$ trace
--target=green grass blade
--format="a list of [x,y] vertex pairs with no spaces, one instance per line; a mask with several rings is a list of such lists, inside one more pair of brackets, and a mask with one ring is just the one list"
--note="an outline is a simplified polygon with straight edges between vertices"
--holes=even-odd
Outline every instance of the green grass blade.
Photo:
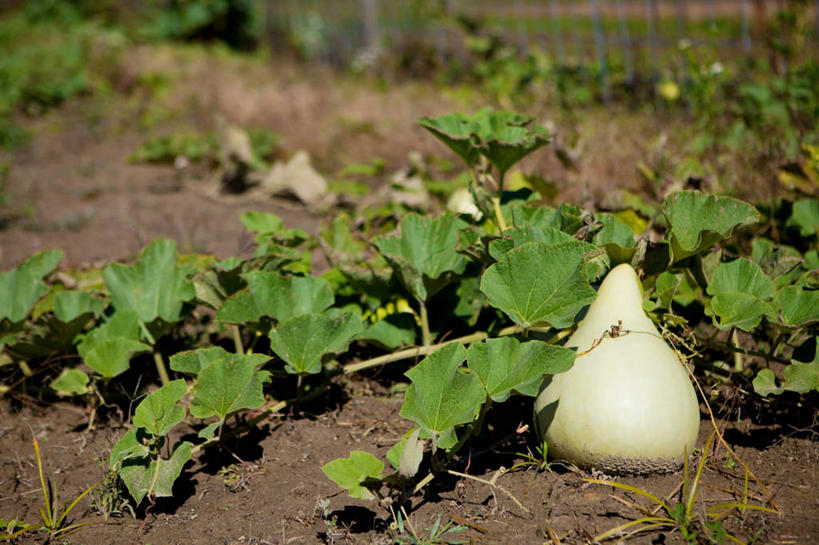
[[711,434],[703,449],[693,481],[692,480],[686,501],[685,514],[685,520],[686,524],[690,520],[694,502],[696,498],[698,486],[700,481],[708,453],[715,439],[716,428]]
[[60,527],[63,522],[72,509],[76,506],[79,501],[96,487],[100,483],[95,483],[89,487],[84,490],[81,494],[74,499],[64,512],[56,524],[56,527]]
[[50,529],[54,528],[53,521],[52,505],[48,489],[44,475],[41,455],[38,442],[33,435],[32,439],[38,470],[41,487],[44,497],[45,512],[41,507],[39,510],[45,526]]
[[613,528],[594,538],[594,542],[603,541],[615,536],[623,536],[626,530],[636,525],[642,524],[645,525],[636,530],[632,531],[629,535],[643,531],[651,528],[673,526],[677,523],[673,519],[664,517],[645,517],[621,525]]
[[637,494],[646,498],[661,506],[667,513],[671,511],[663,501],[652,494],[646,491],[627,484],[604,480],[588,478],[583,480],[590,483],[606,485],[628,491]]

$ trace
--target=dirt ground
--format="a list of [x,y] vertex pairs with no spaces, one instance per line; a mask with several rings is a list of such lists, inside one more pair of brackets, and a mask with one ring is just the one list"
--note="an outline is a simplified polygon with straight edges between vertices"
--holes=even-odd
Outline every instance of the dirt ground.
[[[230,448],[247,463],[239,464],[227,454],[206,454],[188,464],[174,488],[175,498],[159,500],[149,513],[136,519],[127,514],[104,521],[92,508],[96,500],[80,503],[76,520],[93,523],[60,541],[86,545],[119,544],[233,544],[394,543],[388,510],[373,502],[350,499],[322,474],[320,465],[357,449],[383,456],[409,426],[398,414],[402,400],[370,382],[358,380],[346,386],[347,395],[315,405],[316,414],[272,418]],[[409,521],[419,536],[427,536],[437,519],[467,527],[464,531],[444,536],[470,543],[505,544],[542,543],[585,543],[606,530],[643,516],[634,504],[652,507],[644,498],[585,482],[586,474],[555,466],[549,473],[521,467],[497,479],[498,489],[473,480],[452,478],[434,481],[413,503]],[[94,431],[83,431],[88,415],[71,405],[13,408],[7,403],[0,406],[0,440],[4,446],[0,461],[0,512],[5,517],[34,521],[41,501],[31,438],[32,431],[41,443],[46,470],[54,480],[63,503],[103,477],[106,454],[124,431],[114,420]],[[782,516],[749,510],[741,516],[736,510],[722,521],[725,528],[747,542],[778,544],[813,544],[819,536],[819,450],[814,431],[751,426],[746,421],[729,425],[726,434],[739,456],[765,485]],[[744,482],[742,471],[721,448],[707,460],[695,508],[742,500]],[[511,467],[522,459],[513,453],[475,448],[465,472],[489,481],[500,466]],[[624,478],[619,480],[676,503],[682,474]],[[498,439],[512,433],[507,449],[525,450],[526,434],[516,435],[508,414],[490,423]],[[686,543],[678,532],[654,530],[629,541],[635,543]],[[765,505],[765,490],[751,482],[748,502]],[[712,428],[703,420],[699,443],[702,448]],[[42,537],[19,539],[20,544],[42,543]],[[515,409],[531,410],[531,403]]]
[[[217,196],[203,190],[212,175],[205,170],[179,175],[172,167],[130,164],[127,156],[151,134],[163,134],[177,127],[210,127],[210,114],[216,110],[238,125],[267,127],[283,134],[288,151],[307,149],[320,171],[330,173],[347,163],[382,157],[389,172],[403,166],[408,150],[445,156],[446,151],[414,124],[419,117],[473,107],[481,98],[410,83],[375,88],[322,72],[303,73],[292,67],[268,63],[226,64],[196,57],[174,74],[175,90],[167,96],[139,99],[138,74],[177,71],[173,51],[134,51],[119,82],[131,99],[87,97],[38,119],[23,120],[34,136],[28,147],[0,157],[11,166],[4,188],[10,199],[0,221],[0,271],[15,266],[34,251],[55,247],[65,250],[62,267],[80,267],[133,258],[144,245],[158,237],[173,237],[182,251],[247,256],[254,248],[237,216],[247,209],[280,214],[286,225],[317,234],[325,218],[293,202]],[[374,503],[350,499],[322,474],[320,465],[360,448],[382,456],[409,426],[398,414],[402,398],[372,378],[360,377],[294,415],[270,418],[232,448],[244,464],[220,452],[197,457],[186,467],[171,499],[163,499],[134,519],[128,513],[105,522],[85,499],[71,516],[92,524],[58,541],[79,544],[236,544],[395,543],[387,509]],[[461,538],[473,543],[584,543],[608,529],[643,516],[636,505],[648,505],[644,499],[582,480],[590,475],[558,467],[547,473],[524,467],[498,477],[497,488],[466,478],[436,479],[412,505],[410,521],[417,534],[427,536],[437,519],[466,527],[465,531],[443,536],[439,542]],[[803,407],[794,429],[753,413],[733,414],[724,435],[765,488],[751,482],[748,502],[769,507],[771,498],[782,515],[734,510],[721,522],[748,543],[811,544],[819,541],[819,460],[814,405]],[[0,402],[0,518],[36,521],[40,492],[30,434],[38,437],[47,468],[65,502],[104,476],[107,453],[125,430],[114,414],[90,432],[83,427],[89,417],[81,406],[18,401]],[[616,189],[641,187],[634,167],[662,128],[646,127],[642,118],[611,121],[603,112],[581,122],[592,130],[586,147],[606,153],[590,153],[577,172],[569,174],[549,152],[523,164],[561,182],[557,198],[585,204],[604,202]],[[514,432],[530,416],[532,407],[522,402],[512,414],[499,415],[489,428],[494,437],[484,438],[458,470],[485,479],[524,460],[516,453],[531,448],[532,434]],[[696,508],[743,500],[744,473],[723,448],[708,458]],[[675,503],[682,473],[622,480]],[[679,532],[655,530],[634,538],[633,543],[684,543]],[[156,101],[168,118],[146,130],[136,121]],[[699,447],[707,440],[711,423],[703,421]],[[505,454],[490,447],[508,436]],[[21,544],[43,542],[42,536],[19,538]]]

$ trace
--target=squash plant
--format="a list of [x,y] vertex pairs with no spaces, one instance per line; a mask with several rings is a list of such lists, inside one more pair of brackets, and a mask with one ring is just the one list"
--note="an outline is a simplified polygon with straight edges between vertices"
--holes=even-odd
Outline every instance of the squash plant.
[[[411,425],[406,437],[381,458],[359,450],[324,466],[325,474],[355,497],[405,500],[440,474],[458,474],[467,448],[485,439],[487,419],[514,396],[536,397],[545,378],[571,369],[577,353],[566,344],[609,270],[626,262],[640,273],[643,308],[665,337],[699,369],[715,372],[764,396],[811,394],[819,389],[815,328],[819,318],[819,256],[817,252],[818,200],[807,195],[756,206],[728,197],[683,190],[668,196],[652,217],[635,210],[590,211],[567,203],[555,208],[539,205],[534,191],[504,192],[503,177],[515,162],[549,141],[528,116],[486,110],[474,115],[424,119],[421,123],[463,159],[473,175],[473,199],[485,210],[482,220],[447,213],[437,217],[403,216],[394,232],[361,238],[349,217],[334,217],[319,239],[286,227],[273,214],[247,213],[241,219],[257,241],[256,254],[250,259],[179,256],[172,242],[161,240],[146,246],[135,265],[114,264],[95,272],[53,274],[61,257],[59,251],[40,252],[15,269],[0,273],[0,385],[5,393],[36,387],[35,374],[50,376],[48,392],[114,400],[119,382],[139,372],[161,384],[137,404],[128,430],[113,449],[109,462],[137,504],[171,494],[173,484],[193,456],[256,424],[271,413],[318,395],[336,376],[390,363],[408,377],[401,414]],[[332,268],[320,276],[312,274],[309,250],[321,246]],[[272,382],[279,394],[291,385],[292,396],[284,400],[271,398]],[[197,433],[176,441],[183,426],[193,426]],[[421,357],[411,369],[398,362]],[[618,323],[614,315],[599,336]]]

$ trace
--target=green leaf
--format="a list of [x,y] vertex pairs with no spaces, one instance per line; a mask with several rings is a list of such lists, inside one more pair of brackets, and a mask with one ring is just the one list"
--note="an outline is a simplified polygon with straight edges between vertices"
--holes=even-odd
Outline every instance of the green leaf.
[[596,217],[604,226],[593,235],[592,242],[596,245],[602,247],[606,252],[612,265],[630,262],[636,252],[634,233],[629,225],[622,222],[613,215],[608,213],[599,213]]
[[170,368],[175,371],[194,376],[198,375],[201,370],[216,360],[236,358],[246,360],[250,360],[255,368],[258,369],[265,363],[270,360],[270,356],[256,353],[243,355],[228,352],[220,347],[209,347],[193,350],[178,352],[170,357]]
[[763,315],[773,319],[776,312],[769,301],[776,295],[774,284],[756,263],[744,258],[740,258],[730,262],[719,264],[706,290],[712,297],[709,313],[720,318],[714,323],[720,330],[735,327],[751,332],[760,322]]
[[223,420],[230,414],[243,409],[254,409],[264,404],[263,385],[270,381],[270,374],[266,371],[257,370],[258,358],[247,355],[230,354],[228,357],[217,359],[202,367],[198,374],[198,381],[194,391],[194,396],[189,408],[192,415],[197,418],[205,418],[216,416]]
[[496,402],[505,402],[513,391],[529,396],[536,396],[544,375],[559,373],[571,369],[575,356],[575,351],[563,347],[550,345],[544,342],[535,340],[522,343],[511,337],[501,337],[488,340],[482,343],[475,343],[470,346],[467,355],[467,365],[480,379],[489,397]]
[[769,278],[773,279],[775,285],[779,288],[792,284],[802,272],[803,257],[799,251],[792,247],[775,243],[769,239],[761,238],[755,238],[752,242],[752,250],[751,259],[758,264]]
[[436,435],[451,430],[454,426],[472,421],[487,396],[477,375],[470,372],[461,365],[466,357],[466,350],[461,344],[453,343],[445,346],[427,357],[405,374],[413,381],[406,392],[400,415],[418,424],[423,430]]
[[352,313],[345,313],[333,318],[318,314],[308,314],[294,317],[282,323],[270,333],[272,350],[286,362],[285,371],[294,374],[313,374],[321,372],[322,358],[327,355],[346,351],[351,341],[364,329],[359,317]]
[[275,235],[285,230],[284,224],[280,218],[274,214],[260,212],[251,211],[240,214],[240,220],[247,230],[251,233],[262,236]]
[[492,240],[489,245],[489,253],[496,260],[500,260],[510,250],[526,243],[536,241],[548,244],[569,243],[573,243],[584,246],[584,251],[591,251],[597,249],[594,245],[576,240],[573,236],[560,230],[555,227],[537,227],[528,225],[526,226],[508,229],[503,234],[503,238]]
[[758,372],[757,376],[753,379],[752,384],[755,392],[764,397],[771,395],[779,395],[783,393],[785,389],[782,387],[776,385],[775,374],[769,369],[763,369]]
[[180,474],[185,464],[191,459],[192,451],[192,444],[186,441],[176,444],[170,459],[151,459],[146,457],[138,458],[128,458],[123,461],[119,473],[136,505],[139,505],[146,495],[153,497],[173,497],[172,488],[173,484]]
[[139,404],[135,410],[132,422],[134,426],[143,428],[155,436],[165,436],[175,426],[185,418],[185,409],[178,403],[186,393],[188,387],[183,379],[172,381],[151,393]]
[[140,328],[136,311],[120,311],[113,314],[108,322],[104,323],[92,330],[82,339],[77,348],[86,365],[107,378],[115,377],[128,369],[131,357],[136,353],[150,350],[150,346],[139,341],[140,335]]
[[733,198],[704,194],[697,191],[682,191],[670,195],[663,204],[663,211],[669,223],[669,230],[667,234],[670,244],[671,257],[675,263],[689,256],[705,251],[719,241],[730,236],[734,229],[739,226],[759,222],[760,214],[752,205]]
[[87,374],[80,369],[72,368],[67,368],[62,371],[58,377],[51,381],[50,388],[56,391],[58,395],[62,396],[77,395],[84,395],[90,392],[88,385],[90,380]]
[[470,167],[477,165],[480,153],[472,141],[473,123],[469,116],[459,113],[455,113],[433,118],[423,117],[418,121],[419,125],[429,131],[464,161]]
[[819,350],[816,350],[813,362],[802,362],[795,360],[791,360],[791,364],[786,367],[783,373],[783,381],[781,386],[777,386],[774,373],[769,369],[762,369],[753,380],[753,385],[755,392],[763,396],[774,395],[779,395],[786,391],[791,391],[802,394],[812,391],[819,391]]
[[479,155],[482,155],[503,174],[523,157],[549,142],[550,137],[545,129],[539,126],[526,128],[534,119],[528,115],[505,111],[495,111],[490,108],[483,108],[471,116],[459,113],[451,114],[434,118],[422,118],[418,123],[429,131],[460,157],[470,167],[477,166]]
[[112,304],[117,310],[134,310],[142,322],[147,323],[159,318],[169,323],[177,322],[180,318],[184,303],[191,300],[195,295],[193,284],[186,279],[186,271],[177,265],[177,257],[176,245],[172,240],[160,239],[147,246],[141,253],[138,263],[133,266],[112,263],[103,270],[103,278],[111,294]]
[[149,442],[143,429],[132,428],[114,445],[109,456],[109,469],[119,472],[122,462],[130,458],[146,458],[149,454],[149,449],[143,441]]
[[783,371],[784,379],[784,389],[802,394],[812,391],[819,391],[819,355],[816,355],[813,362],[807,363],[790,360],[793,362]]
[[801,287],[793,286],[788,286],[779,291],[779,304],[784,323],[788,325],[803,326],[819,321],[819,291],[813,290],[807,290]]
[[440,290],[458,275],[463,273],[467,264],[466,258],[457,253],[459,229],[468,227],[465,222],[449,212],[435,219],[410,214],[401,219],[400,236],[382,236],[374,238],[373,243],[393,268],[404,285],[418,300],[425,301]]
[[381,480],[385,464],[367,451],[351,451],[349,457],[336,459],[321,467],[326,476],[341,487],[347,490],[350,497],[368,500],[376,498],[374,494],[367,486],[367,480]]
[[263,316],[268,316],[282,322],[299,315],[322,312],[333,304],[334,296],[329,283],[322,278],[310,276],[296,276],[284,277],[275,272],[261,271],[252,271],[241,276],[247,281],[248,288],[227,299],[216,315],[217,320],[232,323],[256,322]]
[[6,318],[13,322],[20,322],[28,316],[37,301],[48,292],[48,286],[41,280],[56,268],[64,254],[59,250],[46,250],[34,254],[16,268],[0,273],[0,320]]
[[63,322],[70,322],[85,314],[90,314],[98,318],[108,303],[105,300],[95,297],[90,293],[72,290],[60,292],[56,295],[54,313],[57,319]]
[[486,295],[490,304],[502,310],[517,324],[525,328],[545,323],[557,328],[562,328],[571,325],[577,313],[595,298],[596,293],[587,280],[584,261],[585,246],[581,243],[546,244],[539,242],[529,242],[510,251],[499,261],[486,270],[481,279],[481,289]]
[[788,226],[798,227],[800,234],[804,237],[819,236],[819,200],[815,199],[803,199],[793,203],[792,213],[786,224]]
[[400,347],[414,344],[416,339],[416,323],[413,315],[408,313],[397,313],[389,315],[382,319],[377,321],[362,332],[357,338],[376,345],[387,350],[393,350]]

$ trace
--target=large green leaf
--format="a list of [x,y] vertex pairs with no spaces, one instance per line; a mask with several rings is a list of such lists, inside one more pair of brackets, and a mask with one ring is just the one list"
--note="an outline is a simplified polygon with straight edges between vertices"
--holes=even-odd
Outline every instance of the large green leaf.
[[178,257],[175,243],[171,240],[160,239],[147,246],[141,253],[138,263],[133,266],[112,263],[103,270],[103,276],[112,298],[112,305],[118,310],[134,310],[141,321],[147,323],[159,318],[171,324],[180,319],[184,303],[191,300],[195,295],[193,284],[186,279],[186,270],[177,264]]
[[803,199],[793,203],[792,213],[787,222],[787,226],[793,226],[798,228],[800,233],[803,237],[819,236],[819,200],[815,199]]
[[467,165],[471,167],[476,165],[480,156],[478,149],[472,142],[473,124],[470,117],[461,113],[454,113],[433,118],[424,117],[419,120],[419,125],[429,131],[461,158]]
[[233,358],[247,360],[251,361],[254,367],[258,369],[266,362],[270,360],[270,356],[256,353],[243,355],[228,352],[220,347],[214,347],[178,352],[170,357],[170,366],[172,370],[194,376],[198,375],[201,370],[216,360]]
[[172,488],[173,484],[179,476],[185,464],[192,458],[192,443],[185,441],[176,445],[169,459],[141,457],[128,458],[123,461],[119,474],[137,506],[148,494],[152,497],[173,497]]
[[489,397],[496,402],[505,402],[513,391],[529,396],[536,396],[544,375],[560,373],[571,368],[575,357],[575,351],[566,348],[550,345],[544,342],[535,340],[522,343],[511,337],[501,337],[470,345],[467,355],[467,365],[479,377]]
[[490,304],[502,310],[517,324],[526,328],[546,323],[558,329],[571,325],[577,313],[594,299],[596,293],[587,280],[584,259],[585,245],[579,242],[548,244],[540,242],[529,242],[510,251],[499,261],[484,272],[481,281],[481,289],[486,295]]
[[400,415],[416,423],[426,432],[436,435],[449,431],[457,425],[471,422],[486,398],[486,393],[477,375],[470,372],[461,365],[466,358],[466,350],[461,344],[453,343],[445,346],[427,357],[405,374],[413,381],[406,392]]
[[184,407],[178,404],[187,391],[187,386],[185,381],[181,379],[172,381],[151,393],[136,407],[132,421],[134,426],[143,428],[155,436],[165,436],[170,430],[184,419],[186,413]]
[[189,408],[192,415],[198,418],[205,418],[216,416],[223,420],[230,414],[243,409],[254,409],[264,404],[263,385],[271,380],[269,372],[255,369],[259,360],[250,356],[232,354],[227,357],[217,359],[202,367],[198,374],[198,381],[194,391],[194,396]]
[[364,329],[361,319],[353,313],[345,313],[332,318],[322,314],[308,314],[294,317],[280,324],[270,334],[272,350],[286,362],[285,371],[294,374],[315,374],[321,371],[322,359],[325,355],[338,353],[346,351],[350,342]]
[[394,269],[405,286],[417,299],[425,301],[441,289],[458,275],[464,272],[467,262],[463,256],[457,253],[459,229],[466,228],[467,224],[449,212],[435,219],[412,214],[405,216],[401,222],[399,236],[382,236],[374,238],[373,243]]
[[322,278],[310,276],[296,276],[284,277],[275,272],[261,271],[253,271],[242,275],[249,286],[226,300],[215,316],[217,320],[234,323],[256,322],[263,316],[268,316],[282,322],[294,316],[313,313],[320,313],[331,306],[335,300],[329,282]]
[[419,124],[438,138],[461,158],[471,167],[477,165],[479,154],[483,156],[502,173],[506,171],[523,157],[549,142],[549,135],[543,127],[538,126],[526,128],[534,119],[528,115],[505,111],[495,111],[490,108],[483,108],[471,116],[459,113],[419,120]]
[[82,339],[77,348],[86,365],[107,378],[115,377],[128,369],[131,357],[136,353],[150,350],[150,346],[140,342],[140,327],[136,311],[132,310],[114,312],[109,320],[91,331]]
[[712,296],[709,312],[719,318],[714,323],[720,330],[735,327],[751,332],[760,322],[763,316],[775,318],[775,310],[771,302],[776,293],[774,284],[756,263],[744,258],[740,258],[730,262],[722,263],[716,268],[707,289],[707,293]]
[[779,291],[779,304],[784,323],[788,325],[797,326],[804,326],[819,321],[819,291],[815,290],[807,290],[801,287],[793,286],[788,286]]
[[349,457],[336,459],[321,467],[326,476],[340,486],[348,491],[350,497],[362,499],[371,499],[375,497],[373,493],[367,486],[367,480],[381,480],[383,473],[384,463],[368,452],[354,450],[350,453]]
[[67,291],[62,291],[56,294],[55,303],[54,314],[56,318],[63,322],[70,322],[86,314],[90,316],[99,317],[107,304],[105,300],[95,297],[91,293],[72,290]]
[[690,256],[705,251],[719,241],[730,236],[735,228],[742,225],[754,223],[760,221],[760,214],[752,205],[733,198],[704,194],[697,191],[681,191],[671,195],[664,201],[663,210],[669,224],[668,236],[672,258],[675,262]]
[[64,254],[59,250],[46,250],[34,254],[16,268],[0,273],[0,320],[6,318],[13,322],[20,322],[28,316],[37,301],[48,292],[48,286],[41,280],[56,268]]

